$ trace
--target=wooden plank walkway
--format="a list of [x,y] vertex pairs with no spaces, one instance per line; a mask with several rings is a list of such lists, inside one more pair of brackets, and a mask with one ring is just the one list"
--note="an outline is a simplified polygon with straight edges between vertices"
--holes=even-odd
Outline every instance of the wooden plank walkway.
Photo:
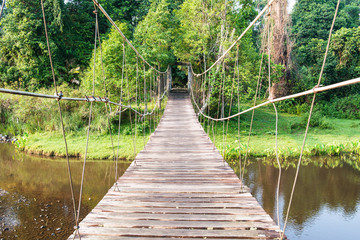
[[184,93],[171,93],[164,115],[157,129],[150,139],[144,150],[140,152],[128,169],[118,181],[119,191],[115,191],[113,186],[99,203],[80,224],[80,231],[82,239],[167,239],[272,239],[279,237],[279,228],[251,195],[246,187],[246,192],[240,192],[240,181],[233,171],[223,159],[206,134],[197,120],[188,95]]

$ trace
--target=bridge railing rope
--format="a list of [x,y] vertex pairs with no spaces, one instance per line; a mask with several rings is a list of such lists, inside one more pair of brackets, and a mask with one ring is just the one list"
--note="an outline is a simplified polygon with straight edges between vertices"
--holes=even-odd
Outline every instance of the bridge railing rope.
[[[296,170],[292,191],[287,209],[282,231],[279,237],[283,240],[285,232],[292,201],[305,144],[315,100],[316,94],[319,93],[360,83],[360,77],[325,86],[320,85],[329,49],[331,39],[331,35],[338,11],[340,0],[338,1],[331,27],[321,70],[319,76],[318,83],[311,89],[301,92],[281,97],[274,98],[271,93],[271,64],[269,42],[270,37],[269,30],[270,28],[269,21],[265,21],[264,37],[267,37],[267,47],[268,91],[267,89],[268,99],[257,102],[257,97],[260,96],[261,80],[262,76],[264,55],[266,47],[262,46],[261,53],[262,57],[260,62],[258,80],[256,87],[253,106],[241,111],[239,98],[240,94],[239,87],[240,82],[239,77],[239,62],[237,53],[230,53],[235,46],[239,47],[239,43],[242,38],[267,11],[270,15],[270,8],[275,1],[270,0],[266,6],[242,33],[218,59],[208,68],[200,73],[195,73],[190,63],[189,68],[189,90],[194,107],[200,119],[204,119],[204,126],[210,136],[210,129],[212,129],[214,144],[216,140],[217,123],[222,121],[223,127],[223,143],[220,145],[225,158],[225,148],[227,144],[227,140],[228,124],[225,129],[225,121],[230,122],[228,121],[238,116],[239,166],[240,172],[239,178],[243,180],[249,148],[250,138],[252,130],[254,115],[254,110],[267,105],[272,104],[274,108],[275,116],[275,147],[276,159],[279,169],[279,174],[276,194],[277,222],[280,226],[279,213],[279,189],[281,178],[281,166],[279,161],[277,136],[278,128],[278,113],[275,103],[308,95],[313,95],[313,99],[310,110],[300,155]],[[245,146],[245,163],[242,163],[241,154],[240,131],[240,116],[248,112],[252,112],[251,122],[249,128],[248,142]],[[238,97],[238,111],[232,114],[234,96],[234,89],[228,90],[226,93],[225,88],[234,88],[235,81],[238,81],[238,89],[237,93]],[[209,103],[212,97],[215,102],[212,111],[210,111]],[[227,104],[229,114],[225,117],[225,104]],[[225,87],[224,82],[232,78],[232,83],[228,83]],[[236,55],[235,60],[231,57]],[[207,118],[207,126],[205,120]]]
[[[127,110],[131,111],[135,116],[133,119],[131,113],[129,114],[130,118],[131,131],[133,135],[134,158],[136,154],[136,129],[139,121],[143,121],[144,145],[146,141],[145,130],[146,132],[145,121],[148,116],[150,122],[149,133],[151,132],[151,125],[154,124],[154,130],[160,117],[161,102],[166,96],[168,92],[170,80],[168,78],[171,70],[169,66],[165,72],[159,70],[148,62],[144,58],[125,36],[114,22],[98,2],[94,0],[95,28],[94,55],[92,86],[92,91],[91,96],[73,97],[65,96],[62,92],[57,90],[56,78],[53,66],[44,7],[43,0],[41,0],[41,6],[49,57],[50,64],[55,91],[54,95],[0,88],[1,93],[57,100],[62,132],[65,145],[67,164],[74,216],[75,226],[75,231],[74,238],[78,237],[81,239],[79,225],[83,190],[87,156],[91,129],[91,123],[93,112],[92,107],[93,103],[101,103],[105,105],[105,114],[107,118],[115,167],[115,191],[119,189],[116,183],[118,176],[117,171],[121,138],[120,134],[122,113]],[[87,128],[86,143],[80,189],[78,200],[78,206],[76,206],[73,182],[73,177],[71,171],[69,156],[61,104],[62,100],[69,101],[85,102],[90,103],[88,124]],[[120,94],[118,103],[109,99],[106,83],[105,67],[103,60],[101,44],[101,39],[98,21],[98,10],[100,10],[122,37],[124,41],[123,46],[123,60]],[[101,97],[95,95],[95,83],[97,52],[98,48],[100,52],[100,62],[101,74],[103,81],[105,96]],[[111,105],[118,107],[117,113],[119,117],[118,126],[118,135],[117,154],[115,155],[115,147],[112,136],[110,116],[111,110]],[[127,46],[136,53],[136,68],[132,69],[130,64],[126,62],[126,50]],[[135,100],[130,95],[130,86],[129,82],[132,77],[131,71],[135,72]],[[144,75],[144,84],[139,84],[139,65],[138,58],[143,66]],[[144,97],[141,99],[138,95],[143,85]],[[141,111],[140,101],[145,108]],[[5,2],[4,0],[1,7],[2,12]],[[149,103],[153,105],[149,108],[147,107]],[[127,94],[122,93],[127,92]]]

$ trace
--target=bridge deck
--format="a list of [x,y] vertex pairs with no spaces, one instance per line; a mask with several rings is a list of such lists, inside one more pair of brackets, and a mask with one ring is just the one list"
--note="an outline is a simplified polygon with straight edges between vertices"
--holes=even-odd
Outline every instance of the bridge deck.
[[99,203],[80,224],[80,232],[83,239],[174,239],[178,238],[193,239],[268,239],[279,237],[279,229],[248,191],[240,193],[240,181],[231,168],[224,162],[222,157],[207,136],[198,122],[187,94],[179,93],[171,93],[163,118],[158,127],[144,150],[140,152],[133,163],[118,181],[119,191],[115,191],[112,187]]

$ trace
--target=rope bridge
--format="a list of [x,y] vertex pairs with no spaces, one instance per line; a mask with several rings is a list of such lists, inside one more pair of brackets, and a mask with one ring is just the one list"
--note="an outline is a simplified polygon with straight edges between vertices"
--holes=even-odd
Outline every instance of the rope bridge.
[[[94,43],[93,84],[91,96],[67,97],[57,90],[56,78],[53,66],[43,2],[41,1],[41,7],[53,80],[55,95],[50,95],[0,88],[0,92],[28,96],[53,99],[57,100],[65,147],[70,187],[72,197],[75,226],[74,238],[81,238],[79,227],[81,206],[89,138],[91,131],[92,108],[94,103],[100,103],[105,105],[105,114],[107,118],[109,131],[112,135],[110,119],[111,105],[118,107],[118,139],[116,147],[111,134],[111,145],[113,150],[114,162],[116,166],[119,158],[119,150],[122,111],[131,111],[135,114],[135,118],[130,117],[131,126],[136,128],[137,124],[145,124],[146,117],[155,124],[161,114],[161,102],[168,94],[171,87],[171,70],[169,66],[164,73],[149,63],[130,42],[100,4],[94,0],[95,28]],[[239,54],[239,43],[245,35],[270,9],[275,0],[270,0],[263,9],[236,40],[229,47],[211,66],[200,73],[195,73],[190,64],[188,73],[190,97],[198,116],[207,130],[207,135],[211,136],[210,129],[212,133],[214,142],[218,123],[222,123],[222,146],[226,145],[229,119],[237,118],[238,124],[239,145],[240,147],[240,115],[252,111],[251,121],[244,160],[240,154],[239,163],[240,181],[232,182],[234,189],[240,193],[248,190],[242,183],[245,170],[248,163],[248,155],[255,109],[270,104],[274,107],[276,120],[275,129],[275,151],[279,169],[279,173],[277,193],[277,224],[280,225],[278,209],[279,187],[281,179],[281,167],[278,154],[277,134],[278,130],[278,114],[275,102],[312,94],[313,97],[296,172],[291,195],[282,231],[271,225],[269,232],[278,229],[276,236],[281,239],[285,238],[285,232],[289,213],[308,132],[311,118],[317,93],[359,83],[360,77],[328,86],[320,86],[328,53],[333,28],[339,8],[340,0],[338,1],[328,39],[323,62],[318,81],[314,88],[307,91],[279,98],[273,98],[270,93],[272,76],[269,45],[262,49],[262,58],[260,63],[258,79],[254,97],[253,107],[240,111],[240,83],[241,85]],[[90,103],[88,126],[80,192],[77,205],[75,199],[66,136],[62,114],[62,101],[78,101]],[[111,101],[108,96],[106,79],[102,57],[101,41],[98,20],[98,11],[101,11],[124,40],[123,47],[123,57],[118,101]],[[173,113],[176,111],[186,114],[189,119],[193,119],[193,114],[186,102],[182,107],[173,106],[176,96],[172,95],[164,122],[170,121],[171,128],[166,126],[158,128],[143,152],[157,152],[153,149],[160,148],[160,152],[172,147],[168,142],[172,137],[176,142],[176,136],[166,135],[179,127],[187,127],[187,120],[182,126],[180,121],[181,115]],[[181,146],[182,141],[191,141],[186,139],[180,139],[181,151],[175,151],[176,154],[168,156],[167,160],[172,159],[177,174],[182,178],[182,172],[188,172],[189,160],[175,163],[178,156],[196,157],[196,161],[207,155],[219,154],[210,141]],[[264,68],[263,64],[266,54],[268,58],[268,100],[258,104],[258,94],[262,85],[260,81]],[[95,96],[95,64],[98,57],[100,60],[105,96]],[[137,171],[150,163],[148,159],[144,161],[141,154],[136,157],[136,142],[137,134],[134,130],[134,156],[135,160],[128,172]],[[112,190],[119,193],[111,193],[120,198],[125,187],[132,185],[131,181],[124,184],[118,178],[117,167],[115,167],[115,184]],[[129,76],[130,71],[135,71],[135,97],[130,98]],[[167,164],[161,156],[157,155],[157,160],[161,163],[159,167],[163,172],[156,172],[159,177],[173,170],[161,167]],[[212,97],[217,97],[217,110],[215,115],[211,115],[209,102]],[[136,63],[132,64],[127,62],[128,49],[136,54]],[[203,138],[205,134],[200,126],[192,122],[190,130],[199,131]],[[270,22],[265,19],[266,27],[265,36],[269,44],[270,38]],[[192,237],[185,230],[174,235]],[[149,111],[146,104],[154,102],[154,107]],[[229,170],[227,164],[223,160],[224,173]],[[261,238],[262,234],[258,232],[257,236],[251,234],[251,238]],[[220,80],[220,86],[215,85],[215,80]],[[5,1],[3,1],[0,16],[4,7]],[[187,137],[191,138],[192,134],[188,132]],[[236,114],[232,113],[237,105]],[[273,232],[267,237],[274,237]],[[139,108],[142,103],[145,109]],[[139,75],[143,70],[143,78]],[[139,93],[143,91],[143,99]],[[152,168],[144,169],[144,173]],[[100,56],[96,55],[99,48]],[[174,200],[177,196],[170,195]],[[226,106],[229,110],[226,116]],[[156,137],[157,141],[151,142]],[[154,174],[151,178],[157,178]],[[182,195],[181,191],[176,194]],[[250,229],[255,230],[253,225]],[[207,236],[205,231],[203,237]],[[144,144],[146,139],[144,134]],[[220,156],[216,156],[217,161]],[[195,168],[200,166],[195,164]],[[188,196],[184,198],[193,198]],[[127,97],[127,101],[123,100]],[[146,193],[146,189],[142,190]]]

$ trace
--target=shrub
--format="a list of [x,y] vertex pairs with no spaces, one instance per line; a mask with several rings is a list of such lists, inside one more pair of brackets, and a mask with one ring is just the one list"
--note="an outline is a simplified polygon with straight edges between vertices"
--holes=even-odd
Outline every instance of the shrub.
[[[314,127],[322,129],[333,129],[333,124],[326,119],[321,113],[317,112],[316,112],[312,114],[312,115],[310,123],[310,127]],[[305,114],[301,117],[300,121],[297,121],[291,124],[290,129],[293,130],[304,128],[306,128],[306,127],[308,120],[308,116],[309,115]]]

